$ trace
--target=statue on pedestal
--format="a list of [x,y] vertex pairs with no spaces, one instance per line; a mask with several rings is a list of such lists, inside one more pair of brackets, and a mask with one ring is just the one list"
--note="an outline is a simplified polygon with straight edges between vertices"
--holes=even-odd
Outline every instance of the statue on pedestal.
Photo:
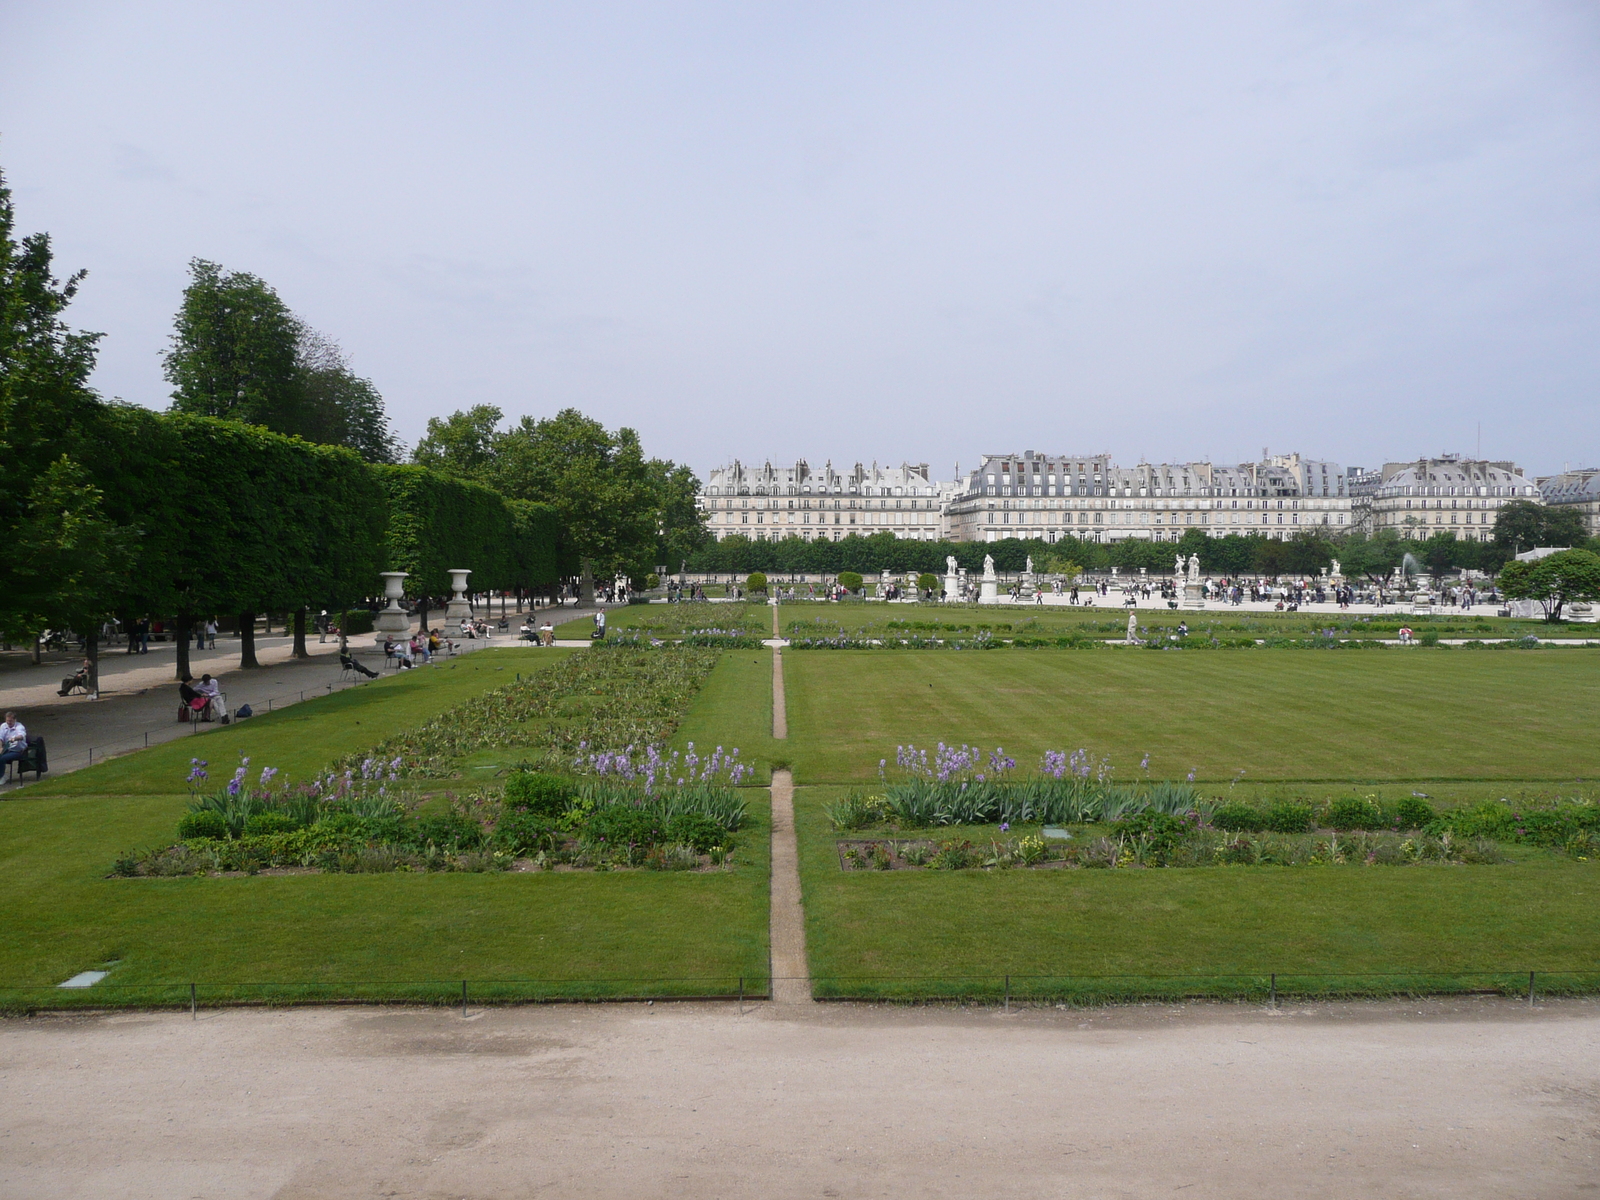
[[1181,577],[1185,575],[1185,558],[1181,553],[1176,558],[1175,577]]
[[1341,577],[1342,573],[1341,569],[1341,565],[1338,559],[1334,558],[1331,562],[1331,576],[1335,578]]
[[983,578],[992,581],[995,577],[994,562],[992,555],[986,554],[984,558],[984,571]]
[[946,557],[946,575],[953,576],[957,574],[958,568],[957,560],[952,554]]
[[1197,553],[1191,555],[1188,560],[1187,573],[1187,578],[1189,582],[1198,582],[1200,577],[1200,565]]
[[1126,639],[1128,645],[1134,645],[1139,644],[1139,640],[1137,636],[1138,620],[1137,613],[1130,609],[1128,618],[1127,635]]
[[1031,576],[1034,572],[1034,563],[1030,554],[1026,559],[1025,573]]

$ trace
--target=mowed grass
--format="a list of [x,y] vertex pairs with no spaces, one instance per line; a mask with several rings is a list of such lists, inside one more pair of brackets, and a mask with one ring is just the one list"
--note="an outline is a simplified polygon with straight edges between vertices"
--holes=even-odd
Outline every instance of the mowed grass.
[[[159,996],[155,985],[202,984],[202,998],[234,986],[238,995],[281,998],[392,997],[432,995],[417,982],[508,979],[551,981],[543,994],[720,994],[765,986],[770,812],[765,791],[746,790],[751,819],[737,846],[735,870],[717,873],[582,873],[303,875],[169,879],[107,879],[110,864],[119,850],[169,843],[188,798],[179,791],[191,754],[211,758],[213,781],[224,777],[240,751],[304,779],[338,755],[361,749],[481,691],[556,661],[559,651],[481,651],[449,667],[418,672],[298,706],[174,746],[159,747],[18,793],[0,807],[0,910],[6,914],[6,937],[0,940],[0,998],[15,1003],[103,1003]],[[78,971],[110,965],[110,979],[86,992],[16,992],[9,989],[58,983]],[[276,985],[270,993],[251,991],[246,985]]]
[[1109,756],[1120,780],[1141,779],[1138,763],[1148,752],[1152,777],[1181,779],[1193,770],[1200,783],[1284,781],[1570,781],[1600,776],[1600,744],[1593,717],[1600,703],[1600,654],[1585,650],[1498,653],[1419,648],[1402,651],[1269,651],[1162,653],[1136,650],[910,651],[792,651],[784,654],[789,740],[798,784],[873,782],[881,759],[894,763],[896,746],[911,743],[931,749],[937,741],[1004,747],[1026,774],[1045,750],[1086,748],[1094,757]]
[[[1000,992],[1003,975],[1056,977],[1063,993],[1096,976],[1187,976],[1190,990],[1205,991],[1204,976],[1326,974],[1367,977],[1364,987],[1382,987],[1381,976],[1401,973],[1448,988],[1450,972],[1595,972],[1594,948],[1600,941],[1600,865],[1529,851],[1504,865],[1383,867],[843,872],[823,806],[843,790],[811,788],[796,794],[797,824],[811,968],[818,995],[901,995]],[[1213,989],[1227,992],[1234,982],[1215,979]]]
[[685,749],[691,741],[702,758],[720,745],[725,751],[740,750],[740,760],[751,766],[757,774],[748,782],[769,783],[772,761],[788,762],[788,744],[772,739],[772,650],[725,651],[712,674],[689,709],[673,741],[674,748]]

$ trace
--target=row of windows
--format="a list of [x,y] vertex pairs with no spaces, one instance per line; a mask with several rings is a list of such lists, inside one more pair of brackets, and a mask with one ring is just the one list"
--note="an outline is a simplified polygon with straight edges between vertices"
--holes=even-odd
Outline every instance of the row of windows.
[[[1257,513],[1238,513],[1217,514],[1214,521],[1211,513],[1181,513],[1184,525],[1233,524],[1343,525],[1347,523],[1347,513],[1317,515],[1307,514],[1303,523],[1299,512],[1273,513]],[[1076,524],[1132,525],[1137,524],[1179,524],[1179,513],[1141,512],[1123,510],[1108,512],[1076,512]],[[988,514],[988,524],[1074,524],[1074,514],[1057,512],[1037,513],[1003,511],[997,514],[992,511]]]
[[[1242,504],[1246,510],[1275,508],[1284,511],[1300,510],[1303,506],[1308,509],[1324,509],[1342,505],[1340,501],[1301,500],[1297,499],[1272,501],[1264,499],[1259,501],[1247,499]],[[1094,502],[1095,508],[1116,507],[1160,508],[1166,506],[1145,501],[1134,504],[1114,500]],[[1062,501],[1053,501],[1047,504],[1041,500],[1033,500],[1031,508],[1084,508],[1090,506],[1084,501],[1069,503]],[[1240,509],[1241,501],[1226,501],[1219,499],[1200,503],[1199,507],[1203,509]],[[1030,507],[1026,500],[1000,500],[999,507],[1003,509]],[[975,503],[972,507],[952,509],[956,512],[976,511]],[[991,512],[996,508],[996,503],[990,500],[988,507]]]
[[[995,486],[991,484],[983,489],[984,494],[1007,496],[1011,495],[1088,496],[1112,495],[1131,496],[1135,494],[1141,497],[1152,495],[1248,496],[1263,495],[1291,496],[1300,494],[1294,487],[1262,488],[1219,488],[1204,487],[1193,489],[1188,487],[1176,488],[1117,486],[1110,487],[1078,485],[1064,485],[1058,488],[1052,484],[1027,486]],[[1324,497],[1338,494],[1324,487],[1320,493]],[[1310,495],[1320,494],[1313,490]]]
[[[808,499],[782,501],[775,499],[755,501],[755,508],[777,509],[782,508],[808,510],[815,506],[819,508],[828,508],[830,502],[825,499],[816,500]],[[888,509],[891,503],[885,499],[860,501],[853,498],[830,501],[833,510],[867,508]],[[899,509],[903,507],[915,510],[919,509],[931,511],[936,508],[935,500],[908,500],[894,499],[892,508]],[[719,509],[730,510],[736,506],[734,500],[709,501],[707,506],[713,510]],[[749,509],[752,503],[747,499],[737,501],[737,506],[742,509]]]
[[1537,490],[1531,486],[1518,487],[1482,486],[1474,487],[1397,485],[1380,489],[1378,495],[1388,497],[1419,495],[1422,496],[1461,495],[1496,496],[1515,495],[1533,496]]
[[[931,517],[921,514],[864,512],[859,514],[860,524],[901,525],[931,526]],[[771,524],[785,523],[812,524],[813,514],[809,512],[797,513],[771,513]],[[852,512],[832,513],[832,525],[845,524],[854,525],[858,523],[858,513]],[[753,514],[746,512],[738,513],[738,524],[749,524],[752,514],[755,519],[754,524],[764,524],[769,513],[758,511]],[[816,518],[817,524],[828,524],[829,513],[817,513]],[[721,514],[721,523],[734,524],[734,513]]]
[[[847,487],[836,482],[831,489],[831,494],[855,494],[886,496],[893,495],[932,496],[937,494],[937,489],[930,487],[860,487],[852,483]],[[738,488],[711,486],[706,489],[707,495],[756,495],[761,496],[769,494],[769,488],[759,485],[753,488],[747,486]],[[809,495],[813,493],[812,484],[797,486],[791,485],[784,487],[773,485],[770,489],[770,495]],[[818,484],[815,490],[817,494],[829,494],[829,486]]]

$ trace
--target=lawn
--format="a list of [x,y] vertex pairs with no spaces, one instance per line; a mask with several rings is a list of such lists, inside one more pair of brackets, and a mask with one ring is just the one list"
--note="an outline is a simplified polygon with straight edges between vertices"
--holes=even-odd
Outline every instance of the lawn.
[[1088,749],[1094,757],[1109,756],[1120,780],[1136,780],[1145,754],[1155,778],[1195,777],[1213,790],[1244,772],[1243,781],[1569,781],[1600,777],[1600,743],[1594,736],[1593,714],[1600,705],[1600,656],[1589,650],[1500,652],[1415,648],[1402,651],[1225,651],[1163,654],[1137,650],[897,651],[790,651],[784,657],[791,755],[799,784],[872,782],[882,758],[894,762],[896,745],[931,746],[938,741],[1005,747],[1025,773],[1046,749]]
[[[744,976],[746,991],[764,989],[767,957],[768,805],[763,790],[747,790],[750,821],[739,838],[733,871],[704,873],[642,872],[307,874],[209,878],[107,879],[110,861],[121,850],[169,842],[188,797],[177,793],[196,749],[224,769],[241,753],[301,777],[484,690],[558,660],[560,651],[494,650],[317,700],[175,745],[157,747],[23,791],[0,807],[0,906],[7,913],[7,936],[0,944],[0,997],[16,1004],[187,1000],[187,982],[202,984],[201,999],[232,995],[288,999],[361,996],[459,999],[459,980],[540,980],[538,987],[501,988],[503,995],[733,994]],[[56,983],[79,971],[110,966],[110,978],[89,992],[15,992],[6,989]],[[692,716],[700,702],[684,697]]]
[[[1265,990],[1268,974],[1366,976],[1361,980],[1282,980],[1283,988],[1341,986],[1377,991],[1393,985],[1445,991],[1454,986],[1526,985],[1526,972],[1595,972],[1594,948],[1600,940],[1600,865],[1517,848],[1512,862],[1494,866],[1056,870],[843,872],[823,805],[843,789],[810,788],[797,793],[796,808],[809,954],[816,995],[1000,995],[1009,973],[1015,995],[1061,996],[1163,991],[1149,976],[1180,976],[1172,988],[1189,994]],[[1469,980],[1441,978],[1452,971],[1492,973]],[[1220,974],[1256,977],[1250,981],[1203,978]],[[1095,982],[1095,977],[1119,975],[1145,979]],[[1395,973],[1410,976],[1407,981],[1380,978]]]

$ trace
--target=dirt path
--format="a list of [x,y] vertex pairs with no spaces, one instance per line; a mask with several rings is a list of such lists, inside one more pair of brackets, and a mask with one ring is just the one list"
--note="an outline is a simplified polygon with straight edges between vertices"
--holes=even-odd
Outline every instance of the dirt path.
[[789,770],[774,770],[771,790],[772,833],[769,935],[773,1001],[787,1005],[809,1005],[812,1001],[805,941],[804,917],[793,813],[793,781]]
[[756,1005],[556,1006],[487,1011],[338,1009],[31,1019],[0,1022],[0,1196],[34,1199],[157,1196],[292,1200],[373,1197],[936,1197],[1579,1197],[1600,1191],[1600,1007],[1591,1001],[1525,1007],[1483,1001],[1340,1006],[1280,1014],[1229,1005],[1072,1011]]

